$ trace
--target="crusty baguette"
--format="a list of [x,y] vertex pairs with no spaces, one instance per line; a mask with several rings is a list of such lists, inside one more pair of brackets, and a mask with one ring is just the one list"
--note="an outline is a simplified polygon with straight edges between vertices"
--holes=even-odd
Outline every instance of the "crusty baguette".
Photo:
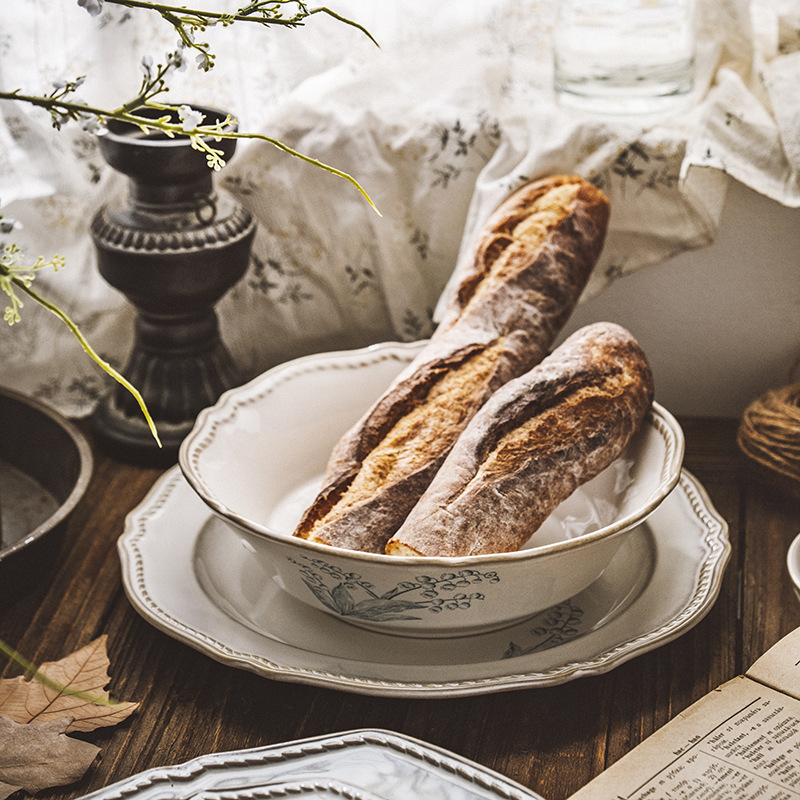
[[526,542],[563,499],[600,472],[623,452],[635,431],[639,428],[653,400],[653,377],[644,353],[629,332],[614,323],[598,323],[581,328],[530,372],[505,384],[477,413],[458,440],[425,493],[387,545],[386,552],[393,555],[450,557],[516,551]]
[[543,336],[553,342],[575,306],[574,287],[578,282],[582,290],[603,245],[610,211],[607,197],[592,184],[574,176],[559,175],[525,184],[509,196],[486,221],[473,248],[474,256],[458,266],[455,284],[443,299],[437,334],[455,323],[481,325],[488,319],[505,329],[541,327]]
[[600,191],[578,177],[558,176],[522,186],[494,213],[476,247],[476,266],[459,292],[459,298],[428,343],[358,423],[342,437],[331,456],[320,493],[301,519],[294,535],[347,549],[383,553],[387,542],[424,491],[457,438],[479,407],[502,385],[542,360],[575,306],[601,250],[609,216],[608,203]]

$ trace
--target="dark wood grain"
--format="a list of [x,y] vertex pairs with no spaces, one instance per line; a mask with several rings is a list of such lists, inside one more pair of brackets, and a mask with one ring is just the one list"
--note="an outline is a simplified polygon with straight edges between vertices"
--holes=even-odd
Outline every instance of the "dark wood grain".
[[[38,795],[46,800],[69,800],[151,767],[178,763],[203,754],[364,727],[391,729],[442,746],[506,775],[551,800],[563,800],[708,691],[743,671],[757,656],[800,623],[800,604],[793,595],[785,568],[786,548],[800,528],[800,501],[753,477],[736,447],[734,420],[682,420],[687,438],[686,467],[702,482],[717,509],[729,523],[733,551],[717,603],[702,621],[678,639],[603,674],[548,688],[520,690],[467,698],[421,699],[377,698],[265,679],[218,663],[153,628],[132,609],[122,589],[116,546],[127,513],[140,502],[160,472],[118,464],[98,453],[91,488],[68,522],[55,563],[42,561],[24,572],[12,564],[0,565],[0,590],[18,584],[0,608],[0,636],[35,662],[58,659],[100,635],[108,634],[113,696],[142,703],[139,712],[119,727],[86,735],[102,748],[102,756],[78,784]],[[4,677],[20,673],[14,664],[4,664]]]

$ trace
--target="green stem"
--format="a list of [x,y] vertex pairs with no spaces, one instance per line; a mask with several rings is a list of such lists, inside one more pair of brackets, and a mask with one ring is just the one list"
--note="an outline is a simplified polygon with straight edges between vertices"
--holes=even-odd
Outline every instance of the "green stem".
[[[380,217],[381,215],[371,198],[357,180],[347,173],[293,149],[279,140],[264,134],[240,132],[231,130],[223,130],[215,126],[199,126],[192,131],[186,131],[182,125],[143,117],[130,112],[125,105],[113,112],[94,107],[51,98],[23,94],[18,91],[6,92],[0,90],[0,100],[16,100],[49,110],[56,107],[78,114],[89,114],[104,120],[113,119],[145,129],[159,130],[171,136],[182,136],[193,135],[215,139],[247,139],[264,141],[274,146],[280,150],[309,164],[322,169],[345,180],[355,187]],[[174,107],[152,103],[145,106],[160,109],[170,109]]]
[[376,46],[380,47],[379,43],[365,27],[354,21],[344,17],[330,9],[323,7],[319,8],[315,8],[309,11],[309,15],[318,12],[323,12],[332,18],[356,28],[366,35]]
[[60,308],[44,298],[15,276],[11,278],[14,285],[56,316],[64,323],[90,357],[108,374],[124,387],[136,400],[147,422],[151,432],[159,447],[162,446],[155,424],[139,391],[107,362],[100,357],[85,338],[77,326]]
[[288,27],[296,27],[302,24],[304,19],[314,14],[321,13],[357,29],[363,33],[378,47],[377,42],[364,26],[337,13],[326,7],[318,7],[307,9],[303,17],[290,19],[278,17],[252,16],[265,5],[282,4],[291,0],[271,0],[267,3],[253,3],[233,14],[219,12],[203,11],[165,4],[150,2],[146,0],[107,0],[107,2],[127,7],[153,10],[165,16],[191,15],[204,20],[239,22],[253,22],[265,25],[276,25]]
[[357,180],[347,173],[300,152],[288,146],[281,141],[263,134],[230,132],[225,134],[220,138],[241,139],[251,139],[264,141],[284,152],[309,164],[322,169],[351,183],[379,216],[383,216],[370,197]]

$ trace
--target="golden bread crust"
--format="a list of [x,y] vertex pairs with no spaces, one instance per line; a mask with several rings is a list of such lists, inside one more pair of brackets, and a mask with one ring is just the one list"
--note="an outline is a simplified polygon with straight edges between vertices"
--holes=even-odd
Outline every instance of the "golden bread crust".
[[384,552],[385,545],[423,493],[457,439],[477,411],[498,388],[542,360],[574,308],[602,248],[609,213],[607,199],[590,184],[575,176],[556,176],[522,186],[501,205],[486,224],[476,245],[472,271],[464,276],[451,306],[430,341],[356,425],[342,437],[332,453],[321,491],[299,523],[294,535],[335,546],[371,552]]
[[430,485],[385,549],[390,554],[448,557],[517,551],[557,506],[579,486],[594,477],[622,453],[651,406],[654,391],[652,371],[641,348],[629,332],[614,323],[595,323],[576,332],[530,372],[507,383],[485,404],[462,433]]

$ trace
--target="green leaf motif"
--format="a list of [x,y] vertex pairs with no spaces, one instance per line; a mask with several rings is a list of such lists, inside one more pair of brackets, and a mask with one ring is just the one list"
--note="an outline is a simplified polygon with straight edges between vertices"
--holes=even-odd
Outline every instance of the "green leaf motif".
[[376,600],[365,600],[354,606],[349,615],[362,620],[375,621],[409,620],[420,619],[419,615],[405,613],[413,609],[419,608],[419,604],[413,601],[392,599],[378,599]]
[[423,613],[438,613],[452,611],[469,611],[475,602],[484,600],[486,595],[481,592],[464,593],[463,588],[477,583],[488,584],[499,583],[500,579],[496,572],[481,573],[475,570],[464,570],[457,573],[447,572],[437,576],[419,575],[412,580],[402,581],[387,591],[378,594],[373,585],[354,573],[348,573],[322,559],[305,557],[288,559],[297,566],[302,580],[317,600],[329,610],[341,616],[368,621],[388,621],[421,619]]
[[353,599],[345,584],[340,583],[332,590],[331,595],[338,612],[343,615],[347,615],[352,612],[355,604]]

